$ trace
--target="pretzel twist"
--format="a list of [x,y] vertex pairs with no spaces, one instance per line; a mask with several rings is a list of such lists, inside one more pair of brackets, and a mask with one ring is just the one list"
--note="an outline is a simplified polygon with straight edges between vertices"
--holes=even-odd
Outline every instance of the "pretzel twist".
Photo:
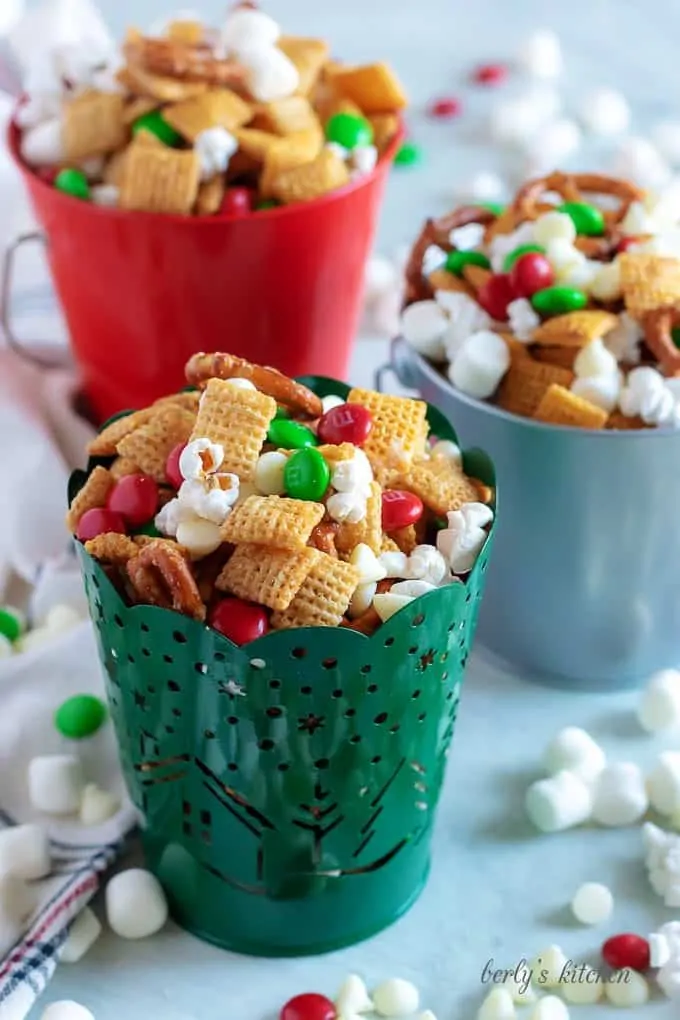
[[649,312],[644,316],[643,327],[646,344],[654,355],[666,376],[673,376],[680,373],[680,351],[673,340],[673,330],[680,326],[680,308],[663,308]]
[[190,82],[202,82],[214,86],[244,89],[246,80],[246,69],[236,61],[217,57],[212,47],[205,42],[192,44],[170,39],[143,37],[130,42],[124,48],[126,59],[132,64],[137,64],[150,73]]
[[189,565],[179,547],[162,539],[158,539],[150,542],[141,548],[140,552],[127,563],[127,573],[134,592],[140,602],[171,609],[202,622],[205,618],[206,609]]
[[495,213],[478,206],[464,206],[445,216],[438,219],[428,219],[413,247],[406,266],[405,275],[406,284],[405,301],[406,305],[423,300],[431,299],[434,295],[434,289],[423,272],[423,259],[428,248],[435,245],[447,253],[457,250],[456,246],[449,240],[452,230],[475,223],[485,226],[495,220]]
[[230,354],[222,353],[207,354],[197,353],[191,357],[186,366],[185,373],[188,384],[203,388],[210,378],[228,379],[237,377],[249,380],[263,393],[272,397],[280,404],[313,418],[318,418],[324,413],[321,399],[308,388],[284,375],[274,368],[254,365],[245,360]]

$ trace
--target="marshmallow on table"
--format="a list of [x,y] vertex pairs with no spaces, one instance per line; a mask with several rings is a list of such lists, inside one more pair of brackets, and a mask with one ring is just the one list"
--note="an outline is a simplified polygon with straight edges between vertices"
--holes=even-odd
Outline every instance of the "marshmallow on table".
[[507,187],[499,175],[491,171],[480,171],[457,189],[459,197],[465,200],[482,202],[502,200],[507,191]]
[[649,985],[643,975],[636,971],[629,969],[617,971],[605,982],[605,994],[607,999],[611,1004],[620,1008],[629,1008],[643,1005],[649,1000]]
[[448,376],[453,385],[464,393],[478,399],[488,398],[494,393],[510,365],[510,354],[507,344],[498,334],[485,330],[473,334],[464,341],[448,370]]
[[558,832],[580,825],[589,819],[592,813],[593,803],[592,793],[588,786],[579,776],[563,769],[547,779],[537,781],[529,787],[525,800],[526,809],[530,819],[539,830],[548,833]]
[[535,77],[548,79],[557,77],[561,74],[563,65],[561,46],[558,36],[552,31],[548,29],[538,29],[531,33],[521,46],[518,56],[518,62],[521,68]]
[[82,1005],[72,1000],[62,1000],[57,1002],[50,1004],[41,1015],[40,1020],[96,1020],[91,1011]]
[[565,770],[575,774],[585,781],[590,781],[599,774],[606,764],[606,757],[602,749],[585,730],[573,726],[562,729],[547,746],[544,756],[544,765],[549,775]]
[[418,989],[409,981],[399,978],[391,978],[378,985],[374,990],[372,996],[375,1009],[380,1016],[387,1017],[406,1017],[418,1011],[420,999]]
[[512,995],[509,990],[503,987],[492,988],[483,1001],[477,1013],[477,1020],[515,1020],[517,1013]]
[[652,141],[660,153],[671,165],[676,166],[680,163],[680,121],[666,121],[658,124],[652,129],[651,133]]
[[40,879],[48,875],[51,869],[51,861],[48,837],[44,828],[37,824],[25,824],[0,829],[0,874],[10,874],[26,880]]
[[400,323],[401,334],[413,348],[425,356],[434,360],[443,360],[445,354],[444,337],[449,325],[449,319],[442,307],[434,300],[426,300],[413,303],[402,312]]
[[613,171],[619,176],[632,179],[636,185],[648,188],[660,187],[666,184],[671,176],[670,168],[656,147],[647,139],[635,136],[628,136],[621,141],[615,154]]
[[168,904],[162,888],[155,876],[143,869],[129,869],[114,876],[106,885],[105,900],[107,921],[112,930],[121,937],[127,939],[139,939],[148,937],[158,932],[166,923],[168,916]]
[[530,168],[534,173],[549,172],[553,167],[574,154],[581,144],[582,139],[581,132],[576,122],[567,118],[560,118],[543,126],[538,137],[526,147],[526,154]]
[[645,731],[652,733],[675,728],[680,726],[680,670],[667,669],[654,674],[650,679],[640,701],[637,711],[638,720]]
[[85,783],[82,768],[78,759],[71,755],[51,755],[32,758],[28,768],[28,783],[30,800],[34,808],[47,814],[60,815],[71,814],[79,810]]
[[625,762],[607,765],[599,775],[595,784],[592,816],[599,824],[612,827],[627,826],[639,821],[647,811],[649,802],[643,776],[639,767],[633,763]]
[[339,1016],[353,1016],[373,1011],[373,1004],[364,982],[358,975],[352,974],[346,978],[338,992],[335,1001],[335,1005]]
[[574,917],[584,925],[598,925],[609,919],[612,913],[614,904],[612,893],[608,887],[599,883],[585,883],[577,891],[571,903],[571,907]]
[[582,105],[581,114],[581,119],[585,125],[591,132],[601,135],[611,135],[622,134],[628,129],[631,117],[629,105],[625,97],[621,92],[608,88],[597,88],[587,94]]
[[69,929],[67,938],[62,947],[59,957],[61,962],[69,964],[75,963],[82,959],[99,937],[102,931],[102,926],[95,914],[89,907],[85,907],[72,923]]
[[86,826],[93,826],[101,824],[117,814],[121,806],[120,799],[114,794],[100,788],[95,784],[87,784],[84,789],[80,806],[80,822]]
[[652,806],[661,814],[669,816],[675,814],[680,808],[680,752],[668,751],[660,754],[655,767],[647,778],[647,789]]

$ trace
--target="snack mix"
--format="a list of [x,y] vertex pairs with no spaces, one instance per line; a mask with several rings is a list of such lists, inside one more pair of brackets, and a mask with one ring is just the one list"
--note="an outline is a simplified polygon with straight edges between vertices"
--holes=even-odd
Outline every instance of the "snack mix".
[[469,206],[426,224],[413,249],[407,269],[406,303],[401,318],[401,333],[416,350],[440,367],[455,388],[473,398],[486,400],[511,413],[549,424],[594,429],[642,429],[652,427],[680,428],[680,195],[676,188],[656,197],[624,181],[598,175],[554,173],[523,185],[508,208]]
[[99,460],[70,506],[66,524],[88,553],[99,561],[126,601],[170,608],[207,623],[241,645],[275,628],[343,625],[368,634],[413,599],[448,583],[463,583],[483,546],[494,515],[493,489],[463,473],[460,449],[451,441],[429,436],[425,402],[353,388],[345,400],[337,396],[321,397],[273,369],[256,366],[229,354],[195,354],[185,367],[190,389],[113,420],[93,439],[88,453]]
[[119,209],[182,215],[243,215],[256,210],[312,200],[371,172],[400,130],[399,111],[407,105],[403,89],[386,63],[352,66],[331,59],[326,40],[282,35],[276,21],[248,4],[232,9],[220,32],[193,21],[171,21],[161,36],[148,38],[135,30],[127,31],[121,68],[79,67],[75,80],[63,73],[63,95],[32,93],[17,114],[22,159],[45,181],[76,198]]

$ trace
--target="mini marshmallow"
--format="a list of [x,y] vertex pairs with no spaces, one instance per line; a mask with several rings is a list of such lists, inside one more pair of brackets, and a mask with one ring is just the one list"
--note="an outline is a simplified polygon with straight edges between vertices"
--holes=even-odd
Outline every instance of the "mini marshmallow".
[[577,775],[586,782],[593,780],[602,770],[606,763],[606,758],[603,750],[584,729],[576,727],[566,727],[555,736],[546,749],[544,756],[544,763],[547,773],[552,774],[565,770]]
[[495,201],[503,198],[507,190],[505,183],[499,175],[491,171],[479,171],[458,190],[459,197],[472,201]]
[[525,343],[531,339],[534,332],[540,324],[541,320],[529,301],[524,298],[518,298],[509,303],[507,307],[508,321],[515,338]]
[[228,168],[230,160],[237,150],[239,144],[236,138],[221,126],[214,126],[199,133],[194,142],[194,149],[199,158],[201,169],[201,180],[207,181],[219,174],[225,173]]
[[436,585],[430,583],[424,580],[403,580],[393,584],[390,590],[390,594],[397,596],[408,596],[412,599],[417,598],[435,589]]
[[485,228],[480,224],[474,223],[470,223],[463,226],[455,228],[449,233],[449,242],[459,250],[466,251],[479,248],[483,243],[485,232]]
[[665,966],[670,960],[672,955],[671,948],[668,938],[664,935],[660,933],[652,933],[647,938],[650,949],[650,967],[654,969],[659,969]]
[[531,963],[530,968],[537,979],[541,988],[554,988],[558,987],[562,975],[570,962],[559,945],[553,944],[540,951]]
[[352,150],[351,157],[352,166],[359,176],[370,174],[375,168],[377,164],[379,155],[378,150],[374,145],[368,145],[364,146],[358,146]]
[[559,984],[559,990],[566,1003],[577,1005],[594,1005],[600,1001],[604,993],[604,983],[599,973],[592,968],[584,966],[578,968],[578,976],[576,980],[570,980],[568,976]]
[[680,164],[680,121],[666,121],[658,124],[651,130],[651,139],[663,158],[667,160],[671,165],[676,166]]
[[477,1013],[477,1020],[515,1020],[517,1013],[513,999],[509,990],[503,987],[496,987],[489,992],[483,1001]]
[[408,570],[408,563],[409,557],[404,553],[399,551],[381,553],[378,558],[386,573],[385,577],[392,578],[406,578]]
[[597,300],[603,302],[614,302],[621,297],[621,284],[620,263],[615,259],[613,262],[601,264],[592,277],[588,289],[590,294]]
[[177,542],[186,549],[192,560],[197,561],[209,555],[220,547],[223,541],[221,526],[211,521],[197,518],[196,519],[182,522],[177,527],[176,536]]
[[680,725],[680,670],[667,669],[654,674],[649,680],[638,707],[637,714],[641,726],[646,732],[653,733],[675,728]]
[[469,336],[462,345],[448,371],[449,378],[455,387],[468,395],[480,399],[489,398],[494,392],[510,366],[510,353],[507,345],[501,337],[490,331],[480,331]]
[[56,636],[54,632],[44,627],[36,628],[20,637],[14,644],[14,651],[22,653],[27,653],[44,646],[54,641]]
[[222,446],[213,442],[207,438],[199,438],[188,443],[184,448],[179,459],[179,470],[184,480],[202,480],[209,474],[216,474],[224,459],[224,450]]
[[383,982],[375,988],[372,997],[376,1012],[382,1017],[403,1017],[415,1013],[419,1009],[420,998],[418,990],[411,982],[398,978],[393,978]]
[[613,170],[617,176],[633,179],[638,186],[649,188],[657,188],[666,184],[671,176],[670,168],[654,145],[649,140],[634,136],[629,136],[620,142],[615,156]]
[[27,880],[39,879],[48,875],[51,869],[51,861],[48,836],[44,828],[37,824],[23,824],[0,829],[0,874],[9,874]]
[[260,10],[245,7],[241,7],[231,11],[224,24],[221,35],[221,41],[226,52],[238,57],[244,52],[258,46],[266,47],[273,46],[280,37],[281,31],[276,21]]
[[370,494],[370,486],[373,480],[373,472],[370,462],[363,450],[357,448],[352,459],[338,462],[332,474],[331,483],[334,489],[339,492],[350,493],[358,492],[365,495]]
[[588,401],[608,413],[612,412],[617,406],[622,387],[621,377],[617,374],[608,374],[599,376],[586,378],[575,378],[570,387],[571,392],[577,396]]
[[322,406],[324,414],[335,407],[344,405],[343,404],[347,402],[341,397],[334,394],[331,394],[322,398]]
[[550,995],[539,999],[529,1016],[529,1020],[569,1020],[569,1012],[568,1008],[562,1000],[556,996]]
[[351,599],[348,610],[349,615],[351,619],[356,619],[363,615],[371,606],[377,590],[377,583],[367,583],[358,585]]
[[85,784],[82,768],[78,759],[72,755],[51,755],[32,758],[28,768],[28,783],[30,800],[33,807],[48,814],[59,815],[71,814],[79,810]]
[[443,339],[449,324],[448,316],[435,300],[425,300],[409,305],[403,312],[401,316],[400,327],[402,335],[412,347],[425,356],[434,360],[444,360],[445,352]]
[[525,244],[533,244],[535,240],[534,235],[534,221],[526,221],[513,231],[507,234],[499,234],[492,238],[488,247],[488,252],[493,271],[497,273],[503,272],[505,258],[518,247]]
[[55,93],[41,93],[33,95],[17,109],[15,120],[17,124],[23,131],[31,130],[39,125],[59,118],[62,106],[61,97]]
[[584,925],[598,925],[609,919],[613,911],[614,903],[613,895],[608,887],[600,883],[584,883],[577,891],[571,903],[571,907],[574,917]]
[[595,785],[592,817],[600,824],[611,827],[629,826],[637,822],[646,814],[649,802],[642,773],[639,767],[634,763],[624,762],[607,765],[599,775]]
[[102,926],[97,917],[89,907],[85,907],[72,923],[69,930],[67,938],[63,945],[59,956],[60,962],[70,964],[76,963],[82,959],[97,940],[103,931]]
[[116,934],[125,939],[139,939],[148,937],[160,931],[167,921],[168,907],[164,892],[156,877],[144,869],[134,868],[118,873],[108,882],[105,895],[106,913],[108,924]]
[[381,620],[385,622],[413,600],[411,596],[393,594],[390,592],[380,594],[375,594],[373,601],[373,606]]
[[558,36],[552,31],[548,29],[538,29],[531,33],[522,46],[518,55],[518,61],[523,70],[536,77],[548,79],[557,77],[561,74],[563,65],[561,46]]
[[492,320],[476,301],[472,300],[467,294],[456,292],[438,291],[436,295],[437,301],[446,311],[449,317],[449,323],[443,338],[443,342],[448,360],[453,361],[464,342],[473,334],[487,329],[491,324]]
[[493,518],[493,512],[484,504],[471,503],[466,505],[457,511],[452,511],[447,514],[447,528],[440,530],[437,536],[437,549],[443,555],[453,574],[463,574],[471,570],[487,539],[487,532],[483,529]]
[[611,374],[618,375],[618,364],[615,357],[605,346],[602,339],[597,338],[592,340],[581,349],[574,360],[573,370],[578,378],[588,378]]
[[534,142],[527,147],[527,157],[533,172],[545,170],[545,172],[574,154],[581,144],[582,138],[580,128],[575,121],[563,117],[543,126],[539,135]]
[[105,208],[117,208],[120,200],[120,190],[117,186],[110,184],[98,184],[91,188],[90,194],[93,204]]
[[580,825],[589,819],[592,813],[593,801],[590,789],[580,777],[563,769],[548,779],[540,780],[531,785],[526,793],[525,804],[528,816],[534,825],[543,832],[550,833],[561,831]]
[[352,974],[344,980],[335,1000],[336,1009],[339,1016],[357,1015],[372,1012],[374,1007],[364,982],[359,976]]
[[243,48],[239,55],[241,62],[246,67],[246,79],[249,91],[257,102],[268,103],[293,95],[299,86],[300,78],[298,70],[284,52],[274,46],[251,46]]
[[47,613],[44,623],[45,628],[53,634],[58,634],[65,633],[81,623],[85,618],[79,611],[72,606],[64,603],[57,603],[51,607]]
[[500,100],[491,110],[488,123],[489,133],[493,141],[513,145],[525,146],[535,137],[545,123],[555,118],[559,112],[561,104],[560,98],[556,91],[549,88],[532,88],[513,98]]
[[462,453],[459,446],[451,440],[438,440],[430,450],[430,456],[433,458],[443,457],[458,465],[462,465]]
[[62,138],[62,124],[60,119],[53,119],[40,123],[35,127],[23,133],[20,144],[20,150],[23,160],[29,165],[35,167],[48,167],[58,165],[64,161],[65,155]]
[[598,88],[588,93],[584,99],[581,111],[581,118],[586,127],[594,134],[603,135],[611,135],[622,134],[628,129],[631,117],[629,105],[625,97],[621,92],[608,88]]
[[411,553],[408,558],[406,579],[427,581],[431,586],[436,586],[442,583],[448,572],[448,565],[441,552],[429,545],[418,545]]
[[336,142],[326,142],[324,148],[334,153],[341,161],[346,161],[350,155],[350,150]]
[[649,986],[642,974],[630,969],[615,971],[605,983],[605,994],[607,999],[611,1004],[620,1008],[627,1008],[636,1007],[646,1004],[649,998]]
[[636,364],[640,362],[640,346],[643,339],[643,333],[640,326],[626,311],[618,316],[618,325],[606,335],[604,339],[605,344],[612,352],[619,362],[625,362]]
[[365,497],[359,493],[351,492],[336,492],[326,500],[326,510],[332,519],[340,523],[357,523],[365,518],[367,509]]
[[371,548],[371,547],[364,543],[359,543],[352,552],[349,562],[356,567],[359,573],[359,584],[362,585],[374,583],[384,579],[387,576],[385,567],[381,563]]
[[680,1000],[680,966],[674,958],[659,970],[656,976],[657,983],[665,995],[673,1001]]
[[108,791],[104,790],[92,783],[86,785],[83,792],[80,808],[80,822],[86,826],[93,826],[101,824],[116,815],[121,807],[120,798]]
[[198,516],[215,524],[222,525],[231,511],[238,498],[240,481],[237,475],[229,473],[207,475],[204,480],[188,480],[183,483],[178,493],[178,499],[181,504]]
[[664,815],[669,816],[680,810],[680,752],[666,751],[659,755],[656,766],[647,778],[647,789],[651,803],[655,810]]
[[82,1005],[72,1000],[62,1000],[50,1004],[41,1015],[40,1020],[96,1020],[91,1011]]
[[577,237],[576,228],[571,218],[564,213],[555,211],[541,214],[535,221],[533,225],[533,236],[535,243],[547,248],[550,243],[558,240],[565,241],[572,245]]

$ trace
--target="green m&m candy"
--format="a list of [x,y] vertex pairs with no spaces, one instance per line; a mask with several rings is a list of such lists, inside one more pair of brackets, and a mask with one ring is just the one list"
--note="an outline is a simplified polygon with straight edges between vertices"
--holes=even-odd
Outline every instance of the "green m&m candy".
[[278,406],[275,415],[275,419],[279,420],[282,419],[290,419],[290,411],[286,408],[282,406]]
[[9,641],[13,643],[20,637],[25,628],[25,618],[21,612],[9,606],[2,606],[0,609],[0,635],[4,636]]
[[102,725],[106,718],[107,712],[105,705],[100,699],[92,695],[75,695],[67,700],[56,710],[54,721],[56,729],[65,737],[76,740],[86,738],[94,734]]
[[327,141],[335,143],[348,150],[370,145],[373,141],[373,129],[371,125],[365,118],[347,113],[339,113],[330,118],[326,126],[325,132]]
[[400,148],[396,154],[394,161],[395,165],[405,167],[414,166],[421,162],[422,158],[422,152],[419,146],[412,142],[405,142]]
[[502,203],[494,202],[482,202],[478,204],[480,208],[482,208],[492,213],[498,217],[505,211],[505,207]]
[[530,300],[533,307],[539,314],[546,316],[560,315],[583,309],[587,303],[587,295],[581,290],[565,286],[553,286],[540,290],[533,294]]
[[143,115],[134,122],[132,126],[132,133],[136,135],[139,131],[146,131],[152,134],[167,146],[174,146],[181,142],[181,136],[163,117],[161,111],[155,110]]
[[255,211],[262,211],[279,207],[280,203],[274,199],[264,199],[256,204]]
[[163,537],[156,527],[153,519],[143,525],[133,530],[133,535],[142,535],[156,538]]
[[268,441],[281,449],[302,449],[308,447],[319,446],[317,438],[313,432],[301,423],[276,417],[270,424],[268,432]]
[[545,254],[545,248],[536,244],[525,244],[517,247],[506,256],[503,263],[503,271],[507,273],[511,270],[515,262],[524,254],[533,253]]
[[288,496],[302,500],[319,501],[323,496],[330,482],[330,469],[324,458],[318,450],[312,447],[297,450],[288,458],[284,470],[284,483],[285,491]]
[[484,268],[490,268],[490,262],[486,255],[480,252],[472,251],[453,251],[448,253],[445,264],[445,269],[459,277],[463,276],[463,270],[466,265],[475,265]]
[[575,226],[577,234],[587,236],[602,236],[605,232],[605,221],[602,211],[589,203],[579,202],[567,202],[559,206],[558,211],[569,216]]
[[60,171],[55,179],[54,184],[55,188],[73,197],[86,200],[90,198],[90,186],[86,176],[81,170],[68,168]]

